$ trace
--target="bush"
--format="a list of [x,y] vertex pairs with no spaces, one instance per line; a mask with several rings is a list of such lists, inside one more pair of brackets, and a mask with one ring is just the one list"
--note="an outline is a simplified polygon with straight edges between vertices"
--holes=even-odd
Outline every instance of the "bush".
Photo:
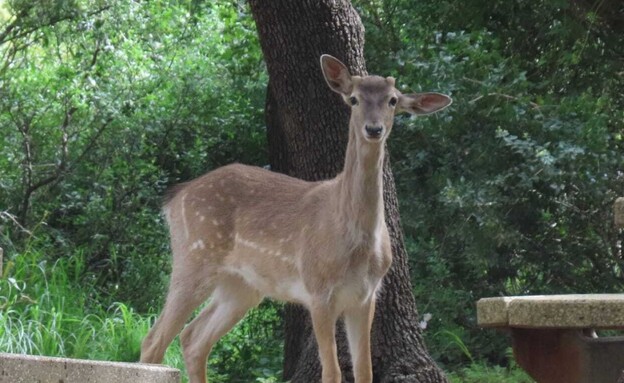
[[492,332],[478,329],[475,322],[475,303],[480,297],[519,294],[617,292],[624,287],[623,263],[617,248],[618,233],[612,225],[611,205],[624,189],[623,120],[621,91],[624,81],[621,75],[622,35],[604,12],[582,8],[578,2],[483,2],[479,0],[464,2],[450,1],[438,2],[384,1],[360,4],[367,19],[369,69],[375,73],[390,73],[414,90],[439,91],[451,94],[455,103],[443,114],[420,120],[398,118],[389,146],[401,205],[402,222],[411,259],[413,282],[421,313],[433,314],[425,334],[435,358],[452,368],[471,361],[457,340],[475,353],[475,358],[505,363],[503,350],[508,343]]
[[[161,197],[168,186],[197,176],[212,168],[231,162],[266,164],[264,125],[261,117],[266,76],[258,43],[247,44],[256,40],[251,17],[233,3],[199,6],[161,2],[141,3],[118,1],[115,6],[99,8],[99,3],[80,1],[69,4],[58,2],[57,17],[48,25],[34,16],[40,7],[14,3],[8,8],[15,21],[35,31],[27,36],[6,36],[16,42],[0,45],[5,62],[0,67],[0,166],[3,176],[0,182],[4,248],[23,249],[25,235],[20,235],[20,226],[31,231],[36,226],[48,260],[53,261],[77,250],[85,254],[88,270],[98,275],[98,287],[112,301],[121,300],[144,312],[158,305],[168,275],[169,261],[166,230],[159,214]],[[34,40],[23,46],[18,42],[29,37]]]

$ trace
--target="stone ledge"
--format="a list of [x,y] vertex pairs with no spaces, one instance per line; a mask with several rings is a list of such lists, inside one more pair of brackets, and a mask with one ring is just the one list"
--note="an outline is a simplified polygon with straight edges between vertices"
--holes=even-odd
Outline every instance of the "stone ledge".
[[143,383],[180,383],[179,370],[159,365],[97,361],[11,354],[0,353],[0,383]]
[[483,298],[477,302],[477,316],[478,324],[483,327],[553,328],[600,328],[613,329],[624,328],[624,294],[580,294],[576,295],[555,295]]

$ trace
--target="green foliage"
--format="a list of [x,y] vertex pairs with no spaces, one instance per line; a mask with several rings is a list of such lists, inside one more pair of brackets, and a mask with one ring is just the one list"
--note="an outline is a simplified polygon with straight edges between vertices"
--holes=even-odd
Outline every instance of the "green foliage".
[[[123,303],[114,303],[108,308],[101,305],[96,275],[88,272],[82,253],[62,258],[52,263],[45,260],[45,256],[33,249],[8,259],[4,273],[0,281],[0,350],[4,352],[103,360],[134,362],[139,359],[141,341],[155,320],[155,314],[141,315]],[[216,345],[210,359],[210,379],[215,382],[277,382],[274,377],[279,375],[281,368],[282,340],[280,314],[281,306],[267,302],[254,310]],[[185,373],[180,346],[177,339],[167,352],[164,363],[180,369]]]
[[[529,377],[515,362],[511,348],[508,348],[505,353],[508,363],[508,367],[494,366],[490,366],[481,362],[472,361],[469,365],[458,369],[448,374],[449,380],[453,383],[534,383],[534,380]],[[461,340],[457,339],[457,342],[461,343]]]
[[498,366],[489,366],[481,364],[473,364],[468,367],[460,369],[460,371],[449,374],[449,378],[452,383],[534,383],[534,381],[529,377],[520,368],[505,368]]
[[0,282],[0,343],[3,352],[24,353],[38,355],[49,355],[124,361],[137,361],[140,341],[146,331],[149,321],[140,317],[131,309],[120,303],[115,304],[108,310],[99,306],[95,278],[86,272],[84,260],[79,254],[60,259],[52,263],[45,260],[45,256],[34,250],[29,250],[8,260],[3,277]]
[[613,2],[590,9],[575,1],[540,2],[479,1],[385,1],[360,3],[367,24],[370,72],[394,74],[400,84],[410,84],[413,90],[434,90],[451,94],[455,102],[446,113],[420,120],[399,118],[390,145],[410,258],[416,297],[421,313],[432,313],[426,335],[433,355],[449,367],[473,361],[457,341],[461,340],[476,358],[505,363],[502,350],[509,343],[493,332],[476,328],[474,301],[487,296],[546,293],[619,292],[624,286],[623,263],[617,245],[619,232],[612,226],[611,205],[624,189],[624,166],[622,133],[624,126],[621,61],[623,45],[621,25],[611,20],[607,11]]
[[0,188],[4,248],[19,250],[26,236],[19,233],[21,227],[30,230],[42,222],[38,236],[50,259],[56,259],[77,249],[85,254],[88,269],[97,274],[98,286],[111,299],[129,302],[142,311],[158,305],[168,271],[169,258],[165,228],[159,214],[160,199],[167,185],[190,179],[212,168],[234,161],[265,164],[264,129],[261,115],[266,77],[251,18],[246,10],[233,4],[197,5],[163,1],[140,3],[122,0],[98,3],[84,1],[60,2],[48,19],[35,17],[43,8],[35,3],[9,2],[1,34],[6,42],[0,46],[4,61],[0,65],[0,165],[3,175]]
[[268,301],[261,304],[259,308],[251,310],[242,322],[226,335],[215,347],[209,359],[209,373],[214,374],[213,381],[226,383],[233,382],[262,382],[266,383],[277,382],[276,377],[281,376],[283,348],[283,340],[281,316],[281,305]]

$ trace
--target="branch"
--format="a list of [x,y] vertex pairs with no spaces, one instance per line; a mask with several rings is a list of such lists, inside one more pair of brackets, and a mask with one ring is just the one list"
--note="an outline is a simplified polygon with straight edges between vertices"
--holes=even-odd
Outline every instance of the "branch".
[[[469,101],[471,104],[476,102],[486,97],[500,97],[508,100],[517,101],[524,101],[518,97],[502,93],[496,92],[491,92],[484,95],[480,95]],[[485,85],[485,83],[481,81],[465,77],[463,77],[463,80],[474,83],[480,85]],[[529,105],[534,109],[540,109],[540,105],[532,101],[528,101]]]
[[69,127],[73,115],[77,109],[76,107],[69,107],[66,111],[64,120],[60,128],[63,133],[61,139],[61,152],[58,164],[53,174],[34,183],[33,184],[32,161],[32,157],[29,134],[29,124],[25,124],[22,133],[24,135],[26,156],[26,170],[25,179],[27,187],[22,198],[22,204],[19,216],[19,220],[23,226],[26,226],[26,222],[28,211],[30,207],[30,200],[33,193],[43,187],[61,179],[67,168],[68,146],[68,141],[67,128]]
[[101,50],[101,42],[98,38],[98,40],[96,40],[96,47],[92,56],[92,58],[88,68],[89,69],[93,68],[96,64],[97,63],[98,55]]
[[[43,24],[34,26],[30,28],[22,30],[19,32],[12,34],[13,29],[21,24],[21,19],[26,16],[27,11],[22,11],[10,25],[5,30],[0,36],[0,45],[5,43],[22,37],[44,28],[53,26],[64,21],[71,20],[76,16],[73,14],[67,14],[50,20]],[[94,11],[84,14],[87,16],[93,16],[101,13],[113,7],[108,5]]]
[[[485,97],[489,97],[491,96],[504,98],[509,100],[518,101],[522,101],[520,98],[513,96],[501,93],[495,92],[491,92],[484,95],[481,95],[469,101],[469,103],[474,103],[480,100]],[[529,105],[534,109],[539,109],[540,105],[534,102],[530,101],[529,100]]]
[[108,126],[114,119],[111,115],[103,122],[102,126],[98,130],[93,136],[91,140],[83,150],[81,154],[73,161],[73,164],[82,162],[83,158],[91,151],[95,144]]
[[1,34],[0,32],[0,45],[4,42],[8,35],[18,26],[20,22],[23,17],[27,16],[27,15],[32,7],[32,4],[31,6],[21,10],[15,17],[15,18],[5,29]]
[[20,223],[17,218],[12,214],[7,211],[0,211],[0,218],[4,218],[6,220],[13,222],[20,230],[24,232],[30,236],[32,236],[32,232],[27,229],[23,226]]

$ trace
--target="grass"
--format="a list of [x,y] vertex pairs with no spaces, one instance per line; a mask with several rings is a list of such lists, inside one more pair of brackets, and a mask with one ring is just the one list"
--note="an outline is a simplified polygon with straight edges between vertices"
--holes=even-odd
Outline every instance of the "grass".
[[45,261],[43,255],[33,251],[27,251],[7,262],[3,277],[0,281],[0,350],[7,352],[40,355],[61,356],[126,361],[133,361],[137,359],[142,336],[151,322],[151,316],[140,316],[123,304],[117,303],[105,308],[97,304],[97,290],[86,275],[85,266],[80,255],[60,259],[52,263]]
[[515,366],[508,368],[497,366],[488,366],[482,363],[475,362],[469,366],[461,369],[461,370],[449,373],[449,380],[453,383],[534,383],[534,381],[522,370]]
[[[0,279],[0,352],[100,360],[135,362],[139,359],[141,341],[156,318],[155,314],[139,314],[123,303],[113,303],[107,306],[102,306],[96,285],[97,278],[89,276],[81,254],[76,254],[50,263],[42,252],[27,250],[6,262],[3,275]],[[280,319],[281,306],[268,302],[249,313],[247,317],[215,346],[209,361],[209,377],[211,382],[220,383],[254,382],[263,383],[274,383],[279,381],[282,361],[282,341]],[[474,361],[470,366],[448,374],[452,383],[528,383],[533,382],[517,368],[490,367]],[[183,382],[187,382],[180,346],[176,339],[166,353],[164,364],[181,369]]]
[[[96,286],[96,278],[90,278],[80,253],[52,262],[46,261],[44,254],[30,249],[6,262],[3,275],[0,279],[0,352],[100,360],[135,362],[139,360],[141,342],[156,318],[155,314],[140,315],[123,303],[113,303],[107,306],[101,305]],[[278,333],[280,306],[268,302],[252,312],[214,348],[210,361],[210,376],[212,382],[275,382],[281,368],[281,338]],[[179,341],[175,340],[166,353],[164,364],[181,369],[183,374],[183,382],[187,381]]]

